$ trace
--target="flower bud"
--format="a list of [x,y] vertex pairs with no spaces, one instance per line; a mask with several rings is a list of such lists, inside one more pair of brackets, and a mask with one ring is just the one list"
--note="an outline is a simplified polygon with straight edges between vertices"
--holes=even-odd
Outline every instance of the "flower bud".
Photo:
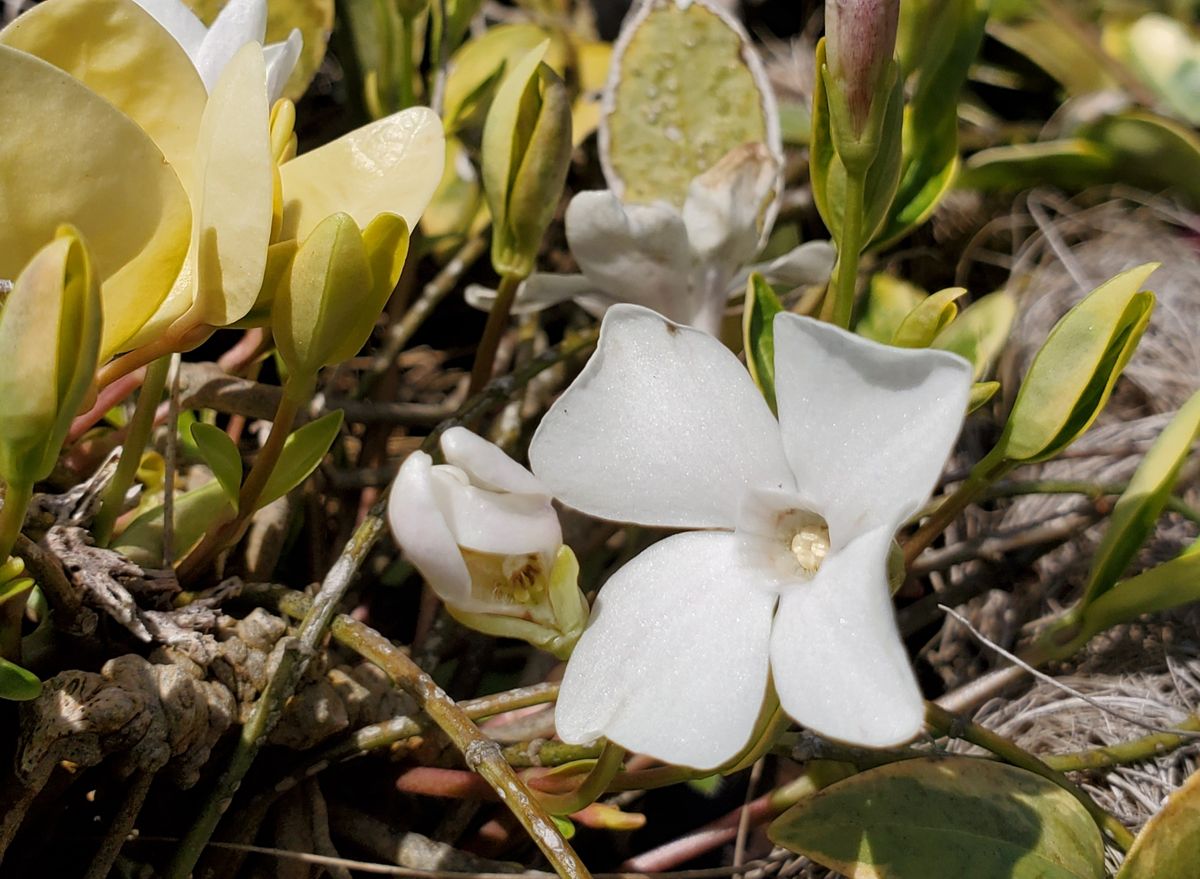
[[87,394],[97,366],[102,329],[99,284],[87,249],[77,229],[61,226],[55,239],[37,252],[18,277],[0,315],[0,349],[5,353],[5,368],[0,371],[0,474],[9,484],[30,485],[50,474],[70,425]]
[[830,92],[840,91],[847,107],[852,136],[858,138],[866,131],[876,96],[885,102],[889,92],[889,77],[895,49],[900,0],[833,0],[825,6],[826,62],[830,80]]
[[572,552],[562,544],[561,529],[548,492],[530,472],[507,457],[499,448],[463,428],[452,428],[442,436],[441,445],[447,464],[433,466],[430,456],[418,450],[406,459],[393,486],[388,511],[391,528],[401,549],[446,605],[451,614],[466,625],[489,634],[523,639],[562,658],[568,654],[586,625],[588,607],[577,586],[578,566]]
[[541,239],[555,212],[565,181],[572,147],[570,98],[564,81],[542,60],[550,41],[546,41],[524,56],[503,79],[487,115],[482,139],[482,165],[484,188],[493,220],[492,263],[498,274],[524,278],[532,272]]
[[278,352],[294,376],[314,377],[320,368],[353,357],[367,341],[377,319],[398,280],[406,258],[409,238],[407,223],[395,214],[379,214],[362,232],[349,214],[333,214],[317,226],[297,251],[288,271],[281,273],[280,287],[274,293],[271,321]]

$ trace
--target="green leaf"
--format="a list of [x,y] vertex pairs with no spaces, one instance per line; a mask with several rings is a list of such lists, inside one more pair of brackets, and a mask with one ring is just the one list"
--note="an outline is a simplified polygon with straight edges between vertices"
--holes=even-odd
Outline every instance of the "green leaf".
[[877,244],[894,241],[928,218],[954,182],[959,167],[957,99],[982,42],[988,7],[974,0],[952,0],[948,2],[908,2],[901,4],[901,47],[908,46],[907,58],[902,55],[902,70],[911,72],[911,94],[903,121],[903,155],[900,181],[884,227],[877,235]]
[[1153,293],[1138,291],[1157,265],[1150,263],[1127,270],[1094,290],[1059,320],[1037,354],[1021,386],[1002,435],[991,455],[1008,461],[1037,462],[1054,456],[1081,435],[1092,423],[1106,403],[1116,381],[1134,351],[1148,323],[1154,302]]
[[999,146],[979,151],[968,158],[957,182],[960,188],[1013,192],[1052,182],[1058,187],[1069,190],[1080,190],[1108,180],[1113,159],[1108,151],[1099,145],[1080,138],[1071,138],[1037,143]]
[[1047,645],[1044,639],[1039,643],[1039,647],[1048,647],[1050,659],[1068,657],[1084,646],[1093,636],[1113,626],[1132,621],[1145,614],[1174,608],[1200,599],[1200,553],[1193,548],[1174,559],[1119,583],[1096,597],[1080,610],[1077,625],[1066,629],[1070,640],[1058,645]]
[[451,58],[445,86],[444,116],[447,133],[452,133],[468,126],[480,125],[506,68],[510,68],[529,52],[545,41],[551,34],[534,24],[520,23],[488,28],[482,35],[467,42]]
[[226,432],[213,425],[197,422],[192,425],[191,435],[201,456],[212,471],[216,480],[236,509],[242,480],[242,460],[236,444]]
[[288,436],[278,462],[267,481],[256,507],[260,508],[283,496],[302,483],[316,468],[331,446],[341,427],[343,416],[342,410],[335,410],[303,426]]
[[972,363],[974,368],[974,378],[978,380],[987,374],[1006,343],[1017,311],[1016,299],[1004,290],[983,297],[966,307],[951,324],[939,333],[932,343],[932,347],[957,353]]
[[[223,487],[215,479],[197,488],[177,496],[174,503],[173,549],[176,558],[182,557],[197,544],[207,530],[219,523],[234,518],[235,511]],[[164,507],[159,505],[138,516],[116,540],[114,548],[136,564],[146,568],[158,568],[163,566],[163,541]]]
[[743,318],[743,340],[749,372],[763,394],[772,411],[776,412],[776,402],[774,382],[774,359],[773,326],[774,317],[784,309],[773,289],[759,273],[752,273],[748,280]]
[[972,385],[970,392],[967,409],[968,414],[973,412],[993,398],[1002,385],[997,381],[988,381],[986,382],[977,382]]
[[892,763],[854,775],[823,790],[793,806],[768,828],[770,840],[854,879],[1103,879],[1103,843],[1095,823],[1075,798],[1061,788],[1033,773],[997,762],[965,757],[915,759]]
[[871,276],[868,288],[863,315],[856,324],[855,331],[864,337],[885,344],[890,344],[904,318],[928,296],[927,292],[906,281],[884,273],[878,273]]
[[930,295],[923,300],[906,316],[897,329],[890,343],[896,347],[916,348],[929,347],[941,331],[946,328],[959,312],[955,301],[966,293],[965,288],[957,287],[942,290]]
[[1187,402],[1164,429],[1139,465],[1125,491],[1118,500],[1113,510],[1108,527],[1094,555],[1082,602],[1085,606],[1115,584],[1153,528],[1158,517],[1170,497],[1181,467],[1189,456],[1192,445],[1200,431],[1200,392],[1196,392]]
[[1169,188],[1173,196],[1183,200],[1194,209],[1200,206],[1200,139],[1192,129],[1175,121],[1144,111],[1132,111],[1117,115],[1105,117],[1080,128],[1078,135],[1096,143],[1111,155],[1112,169],[1107,181],[1127,183],[1152,192]]
[[1200,837],[1200,771],[1197,771],[1178,789],[1169,796],[1165,805],[1140,831],[1128,853],[1116,879],[1194,879],[1197,874],[1197,841]]
[[684,4],[669,0],[651,0],[627,20],[614,49],[610,112],[603,118],[600,137],[601,159],[608,184],[623,201],[646,204],[661,200],[681,208],[691,180],[713,166],[732,149],[747,143],[763,143],[775,154],[779,148],[779,122],[773,94],[762,66],[740,24],[705,0]]
[[0,699],[15,701],[28,701],[36,698],[41,694],[42,684],[39,678],[31,672],[5,659],[0,656]]

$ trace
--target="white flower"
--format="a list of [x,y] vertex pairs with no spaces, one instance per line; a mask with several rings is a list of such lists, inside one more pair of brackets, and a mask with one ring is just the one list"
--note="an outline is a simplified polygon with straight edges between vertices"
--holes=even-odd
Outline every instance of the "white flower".
[[[692,181],[682,211],[664,202],[649,205],[623,204],[611,190],[582,192],[573,197],[564,217],[568,243],[582,275],[534,274],[521,286],[514,312],[533,311],[571,298],[597,317],[615,303],[633,303],[647,306],[672,320],[716,335],[729,297],[743,290],[750,271],[762,272],[770,282],[789,288],[827,281],[835,256],[828,242],[809,242],[770,262],[747,267],[760,246],[759,216],[774,190],[778,162],[762,144],[747,144],[730,152],[712,168]],[[496,292],[476,285],[467,289],[468,303],[489,309]]]
[[826,324],[784,312],[774,319],[777,422],[736,357],[714,339],[634,306],[617,306],[605,316],[597,354],[544,418],[529,450],[533,471],[563,502],[598,517],[657,527],[703,529],[662,539],[621,568],[603,587],[564,677],[556,714],[559,736],[576,744],[601,736],[671,763],[706,769],[724,765],[747,745],[764,701],[769,671],[784,710],[799,722],[825,736],[868,746],[892,746],[914,737],[922,727],[923,701],[896,628],[885,567],[894,532],[928,498],[963,421],[972,377],[968,362],[947,352],[886,347]]
[[[210,27],[206,27],[183,0],[135,0],[138,4],[166,29],[191,59],[207,89],[211,92],[225,67],[245,44],[251,42],[264,43],[267,21],[266,0],[228,0]],[[273,104],[281,95],[288,79],[299,58],[302,47],[302,37],[299,29],[293,29],[285,42],[266,45],[263,49],[267,64],[269,102]]]

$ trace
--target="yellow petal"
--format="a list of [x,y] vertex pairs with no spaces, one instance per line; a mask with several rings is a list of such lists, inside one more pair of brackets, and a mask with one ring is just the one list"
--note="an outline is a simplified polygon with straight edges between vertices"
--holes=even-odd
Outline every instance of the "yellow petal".
[[195,286],[194,303],[187,321],[221,327],[239,320],[249,311],[259,294],[265,269],[272,222],[274,164],[271,152],[265,66],[261,45],[248,42],[229,62],[212,92],[202,120],[196,155],[196,181],[193,191],[194,221],[191,259]]
[[401,215],[410,228],[415,225],[441,179],[445,148],[441,121],[429,108],[413,107],[371,123],[281,166],[284,201],[283,237],[305,238],[324,219],[335,212],[347,212],[361,228],[382,212]]
[[161,150],[182,180],[188,181],[190,163],[207,94],[193,63],[172,36],[133,0],[47,0],[22,15],[0,33],[0,42],[38,57],[67,72],[139,124]]
[[153,141],[132,121],[68,75],[38,58],[0,45],[0,213],[0,278],[13,278],[64,222],[76,226],[87,240],[101,284],[105,318],[102,357],[113,352],[146,321],[166,295],[186,255],[190,234],[190,213],[185,192]]

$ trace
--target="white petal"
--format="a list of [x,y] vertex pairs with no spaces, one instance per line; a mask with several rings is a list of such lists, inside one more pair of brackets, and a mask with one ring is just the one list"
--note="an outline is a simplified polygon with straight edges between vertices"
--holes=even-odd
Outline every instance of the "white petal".
[[267,19],[266,0],[229,0],[220,12],[205,36],[196,58],[196,65],[207,88],[211,91],[215,86],[224,68],[238,51],[248,42],[264,42]]
[[154,18],[178,43],[195,63],[207,30],[204,24],[182,0],[135,0],[135,2]]
[[267,64],[269,102],[273,105],[280,97],[300,57],[303,46],[303,38],[299,28],[293,28],[285,42],[271,44],[264,47],[264,54]]
[[603,321],[598,349],[577,379],[545,415],[530,445],[531,470],[564,502],[594,516],[652,526],[733,528],[740,496],[751,487],[794,488],[775,421],[744,367],[720,342],[705,333],[676,325],[640,306],[619,305],[609,309]]
[[755,272],[762,274],[767,282],[784,290],[790,290],[798,287],[828,282],[836,259],[836,251],[828,241],[811,241],[800,245],[785,254],[767,262],[751,265],[737,274],[731,285],[734,293],[742,290],[750,273]]
[[959,356],[926,349],[902,349],[875,343],[826,323],[787,313],[778,315],[774,321],[775,379],[780,426],[788,460],[796,479],[829,522],[835,549],[855,536],[885,523],[894,528],[922,505],[932,490],[963,423],[972,376],[970,364]]
[[618,301],[644,305],[677,322],[691,323],[696,307],[688,284],[695,263],[683,220],[675,209],[665,204],[643,205],[623,205],[611,191],[589,191],[577,194],[569,204],[564,218],[566,234],[571,251],[581,270],[595,285]]
[[682,212],[692,250],[703,260],[726,267],[729,274],[751,259],[758,250],[760,234],[758,221],[769,196],[773,194],[779,170],[779,163],[764,144],[752,143],[734,148],[707,171],[691,180]]
[[556,513],[547,496],[496,492],[468,484],[464,473],[453,466],[434,466],[431,476],[433,494],[449,531],[457,545],[480,552],[504,555],[519,555],[535,553],[553,557],[561,543],[561,530]]
[[463,427],[451,427],[441,436],[440,445],[447,463],[456,466],[466,472],[473,484],[489,490],[541,495],[549,500],[549,492],[539,480],[495,445]]
[[397,544],[438,595],[446,601],[462,600],[470,596],[471,582],[468,570],[434,495],[431,457],[423,452],[417,451],[406,457],[392,486],[388,503],[388,519]]
[[[595,291],[595,285],[582,274],[552,274],[535,272],[519,286],[511,312],[516,315],[533,313]],[[496,289],[476,284],[471,284],[466,287],[464,295],[468,305],[481,310],[490,311],[497,295]]]
[[796,582],[782,592],[771,638],[771,669],[782,707],[795,720],[824,736],[867,747],[897,746],[914,738],[922,730],[924,703],[896,625],[886,575],[886,559],[893,532],[885,527],[867,533],[828,557],[811,582]]
[[604,735],[624,747],[676,765],[710,769],[729,761],[747,744],[762,705],[767,678],[767,652],[774,596],[756,587],[739,562],[736,540],[729,534],[708,532],[674,535],[650,547],[618,571],[601,589],[588,625],[569,662],[557,702],[556,727],[563,741],[580,744]]

